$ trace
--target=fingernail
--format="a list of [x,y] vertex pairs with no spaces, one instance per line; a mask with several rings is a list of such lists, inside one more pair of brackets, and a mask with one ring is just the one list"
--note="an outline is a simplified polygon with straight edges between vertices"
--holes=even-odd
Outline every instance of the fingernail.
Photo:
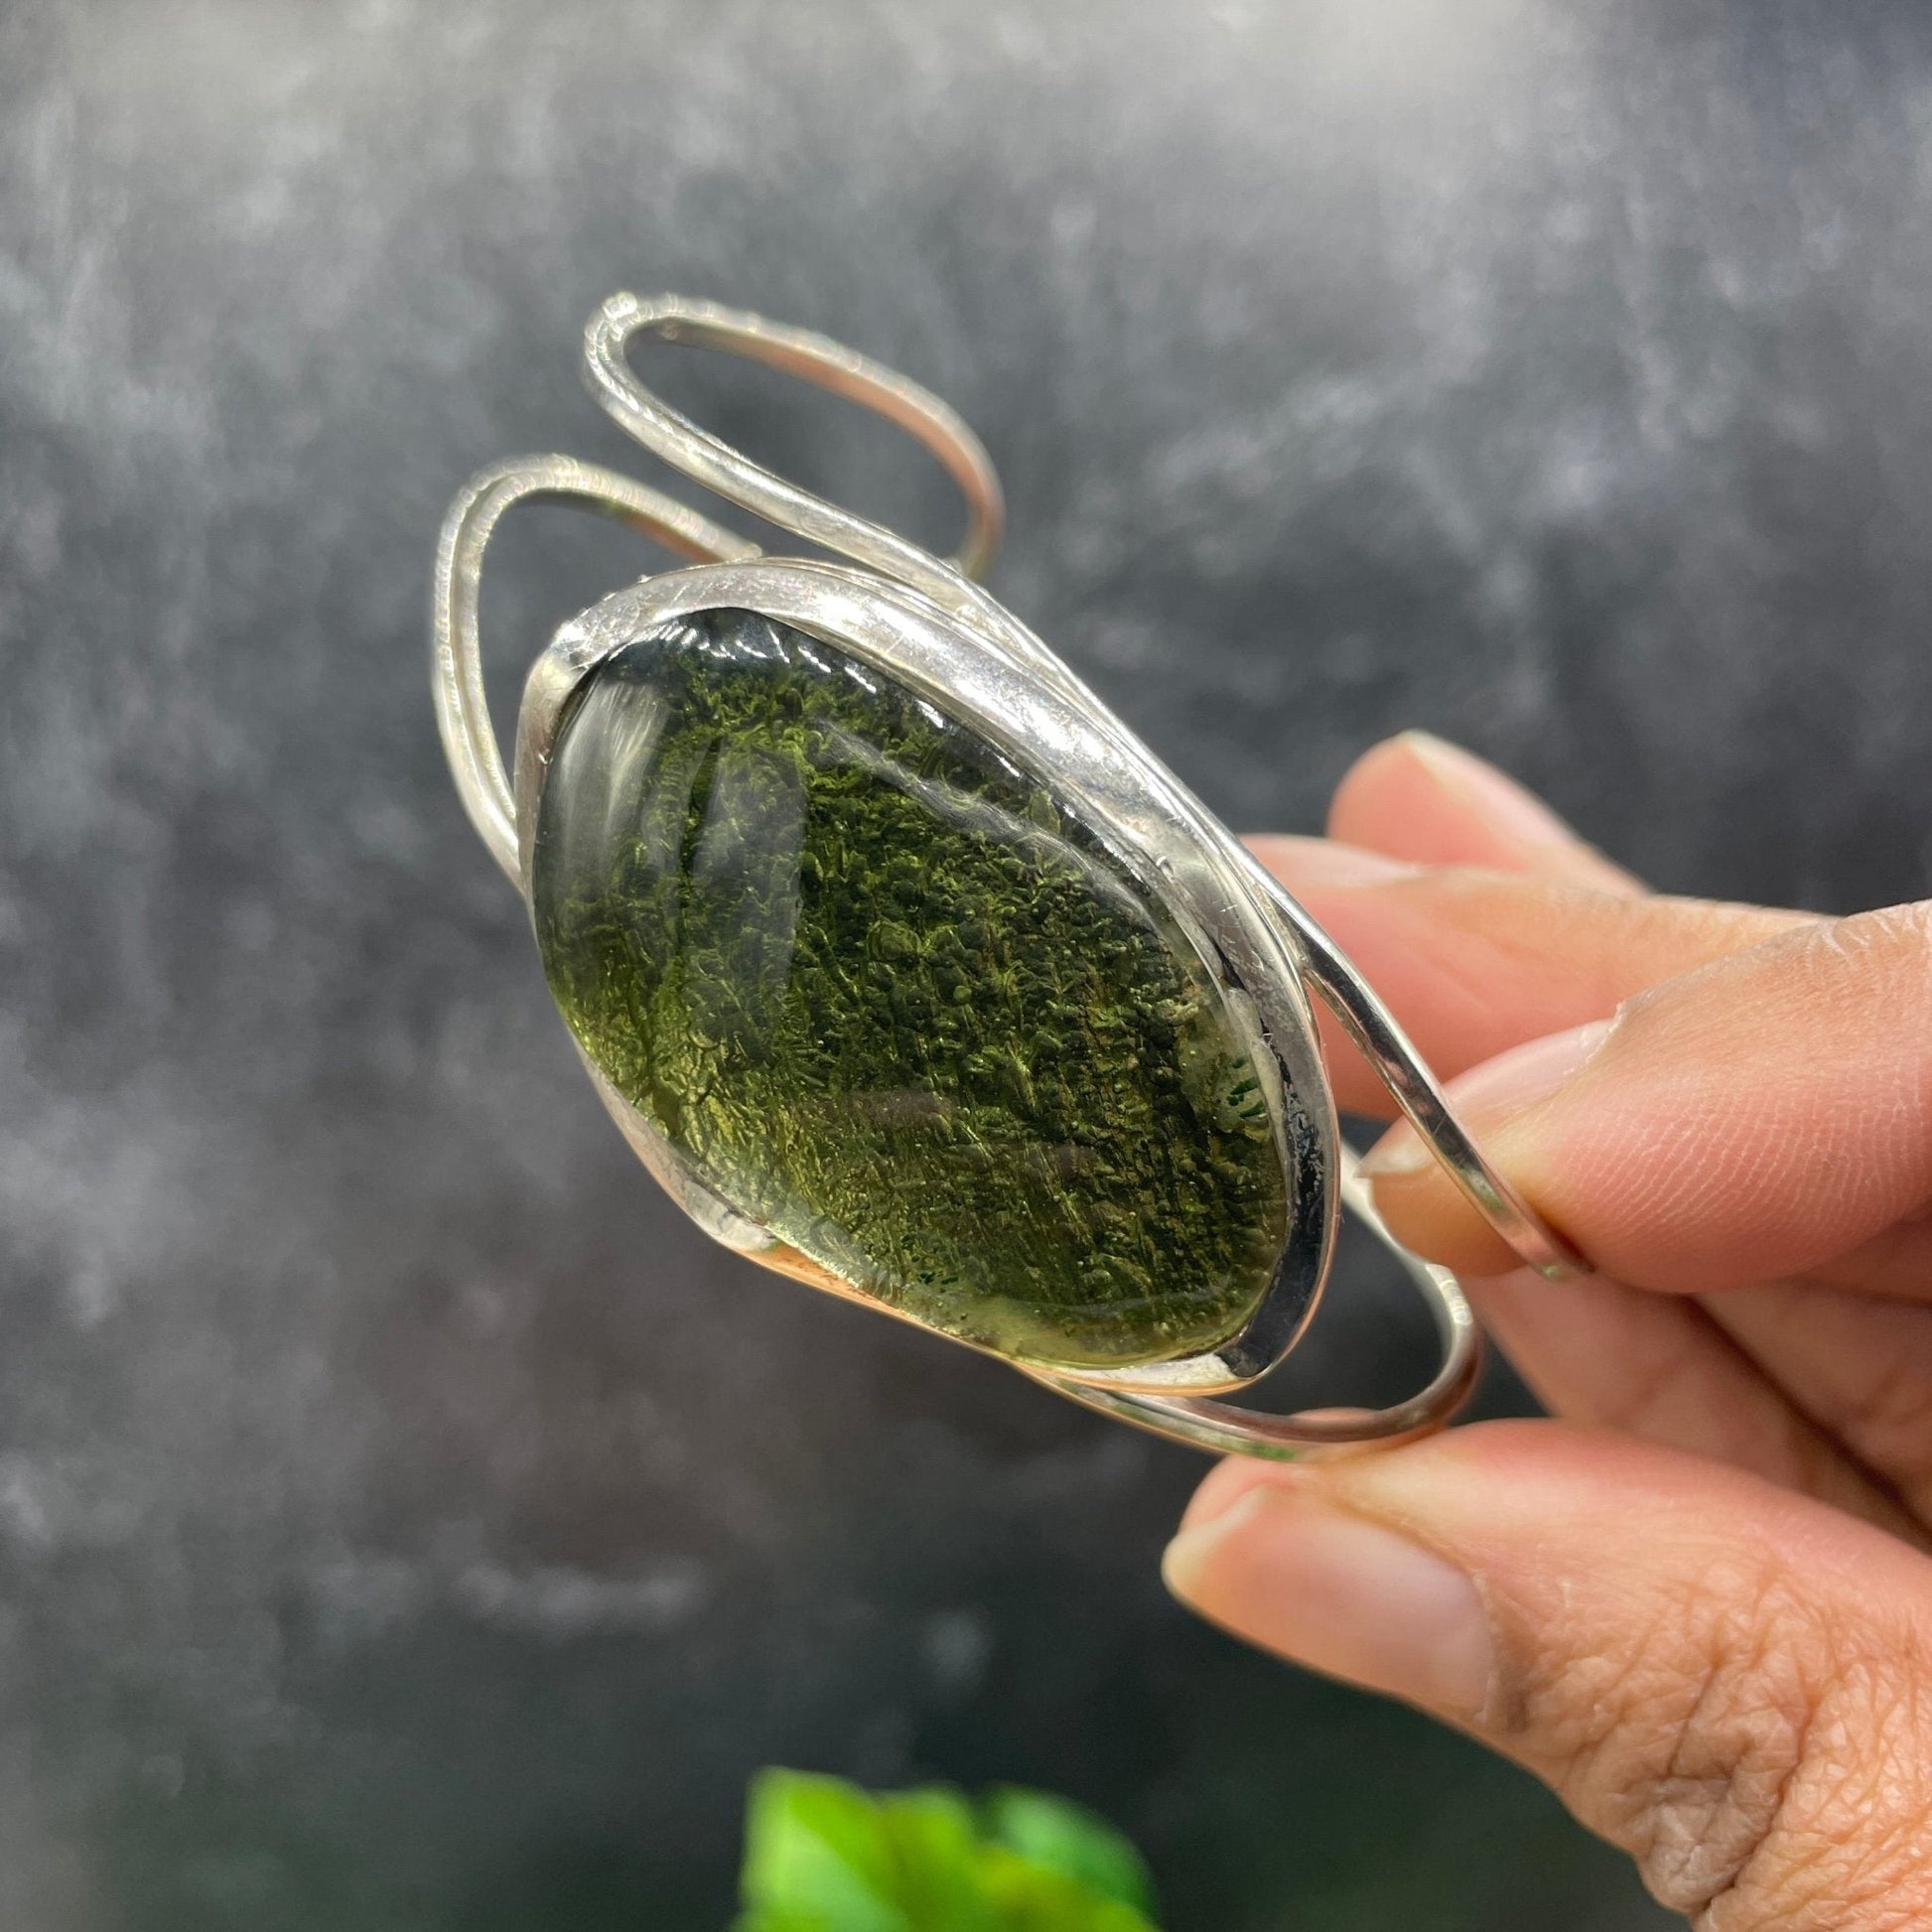
[[1369,887],[1418,876],[1424,868],[1390,859],[1364,849],[1318,838],[1276,835],[1250,841],[1259,857],[1292,891]]
[[1418,729],[1401,734],[1403,743],[1442,787],[1477,810],[1492,827],[1531,846],[1577,844],[1577,834],[1533,794],[1491,764],[1459,747]]
[[[1449,1083],[1447,1093],[1458,1116],[1472,1128],[1499,1123],[1546,1099],[1569,1081],[1595,1055],[1612,1030],[1613,1021],[1600,1021],[1528,1042],[1492,1058]],[[1401,1177],[1424,1171],[1435,1158],[1405,1122],[1383,1137],[1361,1163],[1360,1173],[1369,1179]]]
[[1237,1635],[1311,1668],[1452,1715],[1472,1719],[1487,1701],[1496,1663],[1488,1618],[1473,1584],[1460,1570],[1408,1538],[1367,1518],[1334,1508],[1306,1486],[1269,1484],[1250,1489],[1224,1512],[1183,1530],[1167,1550],[1163,1576],[1177,1598]]

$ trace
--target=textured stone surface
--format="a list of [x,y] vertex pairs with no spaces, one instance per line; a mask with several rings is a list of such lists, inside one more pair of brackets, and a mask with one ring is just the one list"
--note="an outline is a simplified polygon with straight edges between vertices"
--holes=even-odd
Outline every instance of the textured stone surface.
[[1258,1057],[1267,1050],[1182,932],[1100,840],[992,747],[891,678],[794,629],[746,612],[720,611],[669,623],[598,667],[564,729],[545,788],[533,868],[535,924],[551,988],[580,1041],[617,1088],[729,1205],[834,1276],[952,1335],[1036,1364],[1124,1367],[1203,1351],[1235,1333],[1266,1292],[1286,1239],[1290,1203]]
[[[742,1780],[772,1758],[870,1778],[1038,1781],[1100,1804],[1149,1846],[1176,1932],[1617,1932],[1647,1920],[1633,1880],[1525,1779],[1431,1725],[1245,1654],[1169,1603],[1154,1565],[1201,1460],[1081,1414],[992,1361],[764,1274],[708,1243],[636,1169],[591,1092],[532,960],[526,917],[457,809],[425,702],[426,562],[449,494],[483,461],[546,448],[645,468],[585,401],[572,359],[582,322],[615,286],[685,289],[830,332],[937,387],[994,450],[1014,514],[994,586],[1233,824],[1311,831],[1347,760],[1381,732],[1427,725],[1501,759],[1661,887],[1848,909],[1926,894],[1932,760],[1932,11],[1920,0],[5,0],[0,5],[0,1924],[43,1932],[706,1932],[727,1922]],[[803,479],[949,544],[957,512],[914,452],[735,363],[645,350],[671,396]],[[624,530],[538,510],[505,529],[483,616],[503,704],[553,624],[657,560]],[[1395,1399],[1429,1371],[1428,1322],[1374,1264],[1342,1276],[1290,1373],[1306,1400]]]

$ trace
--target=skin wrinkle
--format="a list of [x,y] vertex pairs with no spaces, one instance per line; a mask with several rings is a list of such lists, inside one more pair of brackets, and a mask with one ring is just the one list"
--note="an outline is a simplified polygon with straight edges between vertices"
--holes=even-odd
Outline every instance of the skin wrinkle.
[[1907,1629],[1876,1645],[1871,1632],[1823,1630],[1819,1682],[1801,1757],[1783,1786],[1776,1830],[1699,1922],[1714,1932],[1777,1925],[1826,1932],[1878,1932],[1925,1923],[1924,1901],[1932,1882],[1925,1828],[1928,1805],[1925,1771],[1932,1743],[1914,1674],[1897,1660],[1926,1657],[1923,1632]]
[[[1706,1183],[1697,1173],[1697,1159],[1714,1125],[1705,1113],[1694,1113],[1672,1137],[1680,1160],[1661,1164],[1653,1146],[1642,1146],[1635,1139],[1601,1171],[1601,1190],[1613,1203],[1648,1191],[1654,1213],[1663,1220],[1687,1211]],[[1859,1499],[1861,1513],[1922,1541],[1922,1533],[1893,1503],[1888,1467],[1873,1469],[1869,1496]],[[1762,1182],[1769,1193],[1794,1187],[1805,1166],[1805,1151],[1794,1138],[1774,1145],[1757,1159],[1770,1164]],[[1804,1440],[1809,1433],[1792,1417],[1786,1440],[1802,1446],[1794,1456],[1805,1487],[1843,1502],[1847,1480],[1818,1479],[1818,1454]],[[1607,1417],[1644,1431],[1644,1402],[1640,1396],[1631,1407],[1608,1407]],[[1659,1167],[1682,1177],[1658,1192],[1655,1181]],[[1632,1002],[1624,1018],[1637,1025],[1648,1002]],[[1830,946],[1842,949],[1844,936],[1832,932]],[[1698,1046],[1678,1044],[1688,1061]],[[1864,1488],[1863,1469],[1850,1483]]]
[[[1892,1922],[1886,1898],[1932,1899],[1924,1830],[1932,1749],[1909,1673],[1929,1656],[1922,1620],[1872,1611],[1870,1582],[1833,1519],[1773,1516],[1763,1530],[1715,1547],[1708,1496],[1659,1486],[1647,1516],[1644,1552],[1624,1587],[1616,1573],[1593,1572],[1581,1589],[1529,1554],[1510,1529],[1492,1560],[1477,1486],[1459,1483],[1460,1511],[1440,1523],[1403,1481],[1390,1494],[1376,1469],[1338,1466],[1332,1477],[1344,1495],[1359,1485],[1372,1513],[1466,1568],[1498,1634],[1498,1675],[1476,1731],[1552,1783],[1587,1826],[1637,1857],[1656,1895],[1710,1932],[1880,1932]],[[1484,1443],[1505,1445],[1538,1425],[1501,1425],[1418,1453],[1471,1462],[1469,1475],[1494,1464]],[[1550,1508],[1566,1478],[1536,1473],[1557,1487],[1527,1507]],[[1859,1901],[1852,1912],[1814,1903],[1826,1897]],[[1549,1554],[1560,1564],[1570,1541],[1561,1529]],[[1882,1729],[1882,1767],[1868,1751]],[[1922,1578],[1921,1558],[1897,1557]]]
[[[1811,1932],[1866,1932],[1866,1920],[1825,1913],[1788,1916],[1797,1901],[1785,1880],[1770,1889],[1772,1873],[1804,1856],[1784,1846],[1787,1829],[1804,1843],[1851,1841],[1876,1798],[1856,1793],[1859,1744],[1873,1728],[1846,1704],[1875,1643],[1863,1600],[1818,1599],[1813,1587],[1850,1583],[1830,1547],[1808,1561],[1783,1550],[1730,1545],[1670,1588],[1668,1557],[1654,1557],[1645,1574],[1666,1573],[1662,1593],[1590,1591],[1590,1628],[1574,1627],[1570,1591],[1556,1584],[1558,1606],[1543,1598],[1551,1581],[1532,1572],[1532,1597],[1478,1581],[1502,1640],[1497,1684],[1482,1718],[1482,1732],[1552,1782],[1585,1822],[1638,1858],[1657,1895],[1713,1932],[1789,1926]],[[1924,1814],[1924,1756],[1902,1747],[1890,1754],[1902,1769],[1883,1803],[1904,1833]],[[1661,1548],[1704,1532],[1698,1507],[1676,1510],[1661,1492],[1653,1543]],[[1878,1633],[1878,1670],[1886,1657],[1925,1652],[1921,1637],[1902,1647]],[[1834,1871],[1840,1891],[1881,1895],[1882,1885]],[[1922,1862],[1886,1883],[1927,1883]],[[1424,1518],[1408,1525],[1419,1540],[1436,1543]]]
[[[1808,1412],[1803,1418],[1786,1403],[1780,1405],[1784,1427],[1780,1432],[1784,1480],[1854,1511],[1924,1548],[1927,1534],[1899,1496],[1895,1457],[1857,1455],[1861,1444],[1853,1443],[1856,1459],[1845,1457],[1816,1437]],[[1591,1417],[1661,1440],[1673,1440],[1670,1433],[1653,1427],[1651,1406],[1660,1402],[1668,1371],[1660,1366],[1656,1376],[1635,1392],[1596,1409]],[[1636,1196],[1657,1165],[1656,1155],[1632,1139],[1624,1144],[1623,1158],[1605,1168],[1600,1185],[1614,1217],[1619,1198]],[[1687,1176],[1678,1188],[1667,1188],[1653,1210],[1667,1222],[1681,1195],[1697,1186],[1691,1155],[1704,1138],[1706,1123],[1695,1116],[1674,1136],[1685,1157],[1678,1169]],[[1749,1466],[1765,1467],[1771,1445],[1760,1439],[1751,1454],[1707,1442],[1698,1447]],[[1784,1162],[1773,1157],[1770,1185],[1795,1183],[1802,1157],[1795,1151]],[[1723,1311],[1726,1296],[1711,1297],[1714,1342],[1725,1338]],[[1744,1348],[1743,1358],[1756,1365],[1756,1357]]]
[[[1425,929],[1431,919],[1459,937],[1429,946],[1430,969],[1447,968],[1457,1025],[1466,1007],[1473,973],[1457,965],[1454,948],[1464,936],[1493,972],[1505,969],[1516,952],[1519,923],[1527,941],[1532,924],[1541,923],[1544,977],[1573,988],[1562,996],[1574,1011],[1582,999],[1573,982],[1581,976],[1595,994],[1603,991],[1598,964],[1573,961],[1569,947],[1558,942],[1554,968],[1549,957],[1551,926],[1563,927],[1557,913],[1587,905],[1621,923],[1605,927],[1605,944],[1591,949],[1593,959],[1624,957],[1650,976],[1684,967],[1683,951],[1701,949],[1707,957],[1697,971],[1714,970],[1741,960],[1735,942],[1756,935],[1758,944],[1745,949],[1760,955],[1772,947],[1818,942],[1828,951],[1858,958],[1869,950],[1907,945],[1915,955],[1923,939],[1924,907],[1885,916],[1862,915],[1851,921],[1826,921],[1811,915],[1753,914],[1749,909],[1657,899],[1620,899],[1590,890],[1463,871],[1373,887],[1318,890],[1311,895],[1324,914],[1353,900],[1361,909],[1343,939],[1369,955],[1370,976],[1375,976],[1375,952],[1392,950],[1386,929],[1377,942],[1375,920],[1392,918],[1400,937],[1429,939]],[[1929,1192],[1909,1154],[1886,1129],[1887,1122],[1920,1118],[1932,1092],[1932,1061],[1907,1069],[1904,1080],[1887,1091],[1867,1080],[1863,1115],[1849,1122],[1858,1158],[1842,1163],[1822,1177],[1828,1190],[1836,1179],[1839,1194],[1836,1236],[1845,1241],[1869,1229],[1873,1189],[1905,1212],[1922,1212]],[[1695,1174],[1701,1171],[1707,1180],[1722,1171],[1711,1167],[1711,1147],[1679,1144],[1671,1165],[1685,1176],[1669,1175],[1661,1189],[1654,1172],[1645,1177],[1644,1196],[1651,1210],[1667,1205],[1675,1219],[1689,1214]],[[1846,1081],[1837,1056],[1822,1054],[1815,1063],[1800,1059],[1784,1069],[1784,1085],[1792,1096],[1792,1108],[1837,1101],[1842,1111]],[[1666,936],[1685,923],[1694,926],[1697,947],[1680,935],[1676,958],[1638,958],[1650,950],[1649,936],[1633,937],[1631,929],[1655,928]],[[1792,1196],[1793,1169],[1758,1167],[1754,1183],[1774,1195]],[[1491,934],[1464,931],[1464,923],[1501,915],[1509,938],[1500,950],[1490,947]],[[1721,1141],[1729,1096],[1721,1096],[1719,1106],[1693,1122]],[[1695,1023],[1684,1025],[1676,1044],[1686,1057],[1711,1042]],[[1915,956],[1907,962],[1908,993],[1923,997],[1926,973]],[[1859,1005],[1856,992],[1848,989],[1820,1006],[1824,1013]],[[1719,1002],[1722,1024],[1735,1030],[1735,1000]],[[1427,1034],[1448,1025],[1446,1015],[1423,1015]],[[1541,897],[1544,917],[1535,923],[1520,912]],[[1797,1148],[1787,1159],[1806,1163],[1802,1137],[1792,1136]],[[1767,992],[1766,1024],[1774,1020],[1777,1001]],[[1631,1007],[1633,1017],[1650,1003],[1640,996]],[[1807,1173],[1807,1183],[1815,1189],[1822,1176]],[[1284,863],[1281,870],[1293,881],[1293,863]],[[1776,928],[1768,938],[1761,931],[1765,922]],[[1914,1168],[1908,1186],[1902,1170]],[[1749,1185],[1753,1176],[1746,1171],[1739,1177]]]
[[[1700,1911],[1728,1884],[1766,1835],[1776,1811],[1766,1809],[1750,1770],[1764,1749],[1755,1736],[1736,1737],[1736,1715],[1729,1709],[1737,1672],[1756,1678],[1762,1662],[1762,1643],[1740,1650],[1733,1631],[1724,1631],[1707,1621],[1715,1607],[1719,1625],[1727,1617],[1737,1585],[1731,1574],[1714,1585],[1712,1575],[1733,1568],[1722,1560],[1696,1582],[1684,1604],[1668,1606],[1673,1620],[1703,1632],[1694,1674],[1685,1679],[1689,1705],[1670,1714],[1665,1727],[1669,1755],[1651,1779],[1644,1812],[1645,1837],[1637,1856],[1652,1889],[1662,1901],[1688,1913]],[[1798,1757],[1787,1749],[1784,1774]]]
[[[1845,1664],[1847,1632],[1820,1614],[1775,1562],[1742,1577],[1732,1559],[1719,1559],[1682,1595],[1649,1607],[1652,1636],[1612,1672],[1552,1677],[1567,1708],[1555,1718],[1531,1710],[1531,1722],[1551,1726],[1558,1755],[1530,1759],[1588,1823],[1637,1858],[1656,1896],[1710,1928],[1805,1928],[1810,1932],[1866,1932],[1867,1921],[1835,1908],[1830,1901],[1924,1892],[1924,1862],[1871,1855],[1868,1823],[1883,1820],[1881,1852],[1923,1829],[1922,1756],[1898,1752],[1904,1776],[1882,1793],[1856,1784],[1862,1749],[1873,1732],[1868,1717],[1841,1715],[1863,1663]],[[1701,1631],[1694,1668],[1686,1671],[1680,1639],[1684,1626]],[[1792,1914],[1822,1898],[1826,1909]]]
[[[1702,1826],[1686,1835],[1679,1833],[1661,1862],[1654,1847],[1646,1869],[1667,1862],[1673,1891],[1694,1899],[1701,1890],[1704,1902],[1690,1909],[1708,1913],[1724,1894],[1731,1890],[1776,1830],[1793,1779],[1806,1761],[1813,1715],[1811,1700],[1794,1688],[1781,1709],[1775,1666],[1789,1662],[1788,1617],[1760,1612],[1748,1620],[1746,1642],[1735,1639],[1737,1595],[1721,1584],[1717,1588],[1718,1619],[1697,1701],[1685,1720],[1662,1788],[1667,1795],[1679,1779],[1712,1796],[1704,1819],[1681,1818],[1668,1795],[1658,1809],[1667,1827]],[[1724,1745],[1712,1750],[1713,1734],[1725,1732],[1730,1713],[1719,1704],[1723,1692],[1741,1680],[1748,1685],[1755,1715],[1770,1713],[1769,1734],[1746,1737],[1739,1762],[1726,1766]],[[1733,1816],[1749,1847],[1742,1856],[1723,1859],[1715,1872],[1708,1868],[1713,1825]],[[1789,1593],[1783,1575],[1773,1575],[1762,1586],[1767,1602],[1782,1602]],[[1693,1769],[1704,1758],[1712,1768]]]
[[[1631,1854],[1659,1901],[1690,1916],[1706,1914],[1734,1886],[1776,1832],[1793,1777],[1806,1760],[1813,1705],[1792,1633],[1796,1620],[1812,1621],[1813,1606],[1794,1595],[1779,1564],[1767,1553],[1755,1563],[1724,1551],[1643,1608],[1642,1635],[1632,1644],[1622,1622],[1596,1656],[1608,1669],[1580,1683],[1560,1668],[1526,1703],[1530,1726],[1549,1735],[1551,1748],[1530,1760],[1584,1819]],[[1559,1656],[1582,1645],[1558,1644]]]

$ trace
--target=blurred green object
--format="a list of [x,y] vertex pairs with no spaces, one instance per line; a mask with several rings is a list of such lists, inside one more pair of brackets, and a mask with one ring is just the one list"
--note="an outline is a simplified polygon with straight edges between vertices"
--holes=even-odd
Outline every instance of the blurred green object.
[[1059,1798],[1016,1788],[996,1791],[978,1805],[944,1788],[875,1796],[839,1779],[772,1768],[756,1778],[750,1796],[740,1917],[733,1932],[1158,1932],[1151,1881],[1135,1847],[1099,1819]]

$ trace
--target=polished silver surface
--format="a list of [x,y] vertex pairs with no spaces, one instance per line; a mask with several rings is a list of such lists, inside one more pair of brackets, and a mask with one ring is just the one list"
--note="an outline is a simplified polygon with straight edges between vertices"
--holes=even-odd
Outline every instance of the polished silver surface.
[[479,613],[482,568],[487,544],[505,512],[520,502],[568,502],[622,521],[677,553],[707,560],[758,555],[757,547],[674,500],[617,473],[561,456],[541,456],[493,464],[474,477],[453,503],[441,530],[433,583],[432,637],[433,688],[441,738],[463,803],[483,841],[509,878],[523,890],[511,791],[489,718],[481,662]]
[[[644,446],[727,500],[859,566],[761,558],[755,545],[623,477],[559,458],[531,458],[482,472],[453,505],[437,553],[433,646],[438,719],[462,800],[493,857],[527,897],[530,842],[550,753],[575,693],[595,665],[660,621],[704,608],[745,607],[798,626],[902,678],[1069,796],[1172,908],[1227,983],[1250,1000],[1276,1075],[1269,1098],[1296,1222],[1273,1288],[1244,1332],[1208,1355],[1127,1371],[1025,1370],[1072,1399],[1200,1448],[1276,1456],[1418,1436],[1447,1422],[1473,1387],[1480,1339],[1453,1278],[1398,1247],[1378,1217],[1338,1136],[1304,981],[1331,1008],[1429,1147],[1495,1230],[1528,1265],[1553,1278],[1576,1271],[1580,1259],[1486,1162],[1392,1015],[1312,918],[1052,652],[972,579],[991,559],[1002,525],[1000,488],[984,450],[951,409],[912,382],[827,340],[706,303],[617,295],[602,307],[585,332],[585,371],[594,396]],[[641,335],[732,351],[788,371],[877,410],[923,442],[959,483],[969,508],[966,539],[950,563],[786,482],[689,421],[641,384],[627,356]],[[577,502],[621,519],[700,563],[619,592],[561,629],[525,684],[512,788],[486,713],[476,624],[483,551],[505,509],[535,497]],[[1443,1367],[1417,1398],[1389,1410],[1274,1417],[1203,1398],[1252,1383],[1292,1349],[1320,1298],[1341,1197],[1400,1257],[1435,1311],[1444,1347]],[[597,1087],[643,1161],[708,1232],[757,1258],[770,1259],[769,1238],[713,1194],[601,1078]]]
[[[751,510],[781,529],[852,557],[883,574],[942,596],[952,573],[978,580],[996,556],[1004,527],[1003,493],[989,456],[973,431],[942,399],[891,369],[823,337],[709,303],[669,295],[646,300],[621,292],[608,299],[586,328],[584,349],[586,380],[603,407],[637,441],[720,496]],[[639,382],[628,361],[629,345],[643,335],[724,351],[766,364],[876,411],[923,444],[959,485],[969,513],[966,536],[949,565],[894,533],[861,519],[774,475],[684,417]]]

